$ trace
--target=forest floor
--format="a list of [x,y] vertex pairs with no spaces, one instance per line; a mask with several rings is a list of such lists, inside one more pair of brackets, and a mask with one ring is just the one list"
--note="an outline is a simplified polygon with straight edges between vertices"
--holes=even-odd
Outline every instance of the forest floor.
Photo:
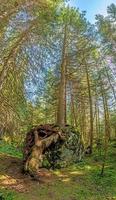
[[93,156],[84,158],[84,160],[78,164],[69,167],[64,169],[58,170],[54,170],[41,169],[40,174],[41,174],[40,178],[40,182],[35,181],[31,178],[21,173],[22,163],[22,156],[20,151],[10,145],[6,145],[1,142],[0,145],[0,200],[116,200],[116,153],[116,144],[112,143],[109,148],[108,157],[105,169],[105,173],[103,177],[100,176],[101,164],[101,159],[97,152],[94,153]]

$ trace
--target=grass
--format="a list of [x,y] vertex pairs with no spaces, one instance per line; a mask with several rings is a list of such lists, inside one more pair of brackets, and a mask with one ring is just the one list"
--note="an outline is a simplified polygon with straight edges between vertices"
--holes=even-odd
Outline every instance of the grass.
[[5,153],[5,154],[13,156],[18,158],[22,158],[23,155],[22,154],[21,148],[18,148],[13,145],[9,144],[5,143],[7,142],[2,142],[1,140],[0,145],[0,151],[1,153]]
[[14,198],[14,196],[15,192],[8,191],[8,190],[3,189],[1,190],[0,191],[0,200],[13,200]]
[[[50,183],[42,184],[32,181],[31,184],[31,188],[29,191],[25,192],[18,192],[5,187],[5,188],[1,187],[0,192],[0,200],[53,200],[108,200],[116,200],[116,159],[115,152],[116,148],[114,148],[112,144],[111,144],[109,149],[107,161],[105,169],[105,173],[103,177],[100,176],[101,164],[101,157],[98,156],[97,152],[94,153],[92,157],[88,157],[83,160],[83,161],[76,165],[71,166],[68,168],[57,170],[51,172],[55,177]],[[0,152],[21,158],[21,152],[19,152],[15,151],[15,148],[5,144],[1,144],[0,147]],[[2,169],[1,163],[0,165],[0,169]]]

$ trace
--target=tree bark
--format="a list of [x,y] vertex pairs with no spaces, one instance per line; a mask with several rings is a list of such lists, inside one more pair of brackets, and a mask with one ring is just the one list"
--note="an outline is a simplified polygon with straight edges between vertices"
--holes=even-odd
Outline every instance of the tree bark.
[[36,174],[38,170],[42,165],[43,157],[43,150],[44,152],[46,148],[47,149],[52,143],[56,143],[59,137],[61,137],[59,132],[59,134],[54,134],[44,139],[42,139],[38,136],[38,132],[36,131],[34,132],[35,138],[35,144],[32,149],[31,155],[28,158],[25,164],[24,169],[24,170],[29,172],[32,175],[36,175]]
[[91,89],[89,75],[88,68],[87,64],[85,64],[85,68],[87,81],[88,91],[89,98],[90,112],[90,139],[89,137],[90,141],[90,151],[92,154],[93,146],[93,104],[92,100]]
[[61,70],[60,86],[59,87],[59,96],[58,107],[57,120],[57,124],[61,126],[64,126],[66,122],[66,69],[67,63],[66,56],[67,40],[67,25],[65,25],[64,32],[64,38],[62,52]]
[[71,84],[70,87],[71,103],[71,109],[73,121],[72,125],[76,127],[77,129],[78,123],[77,125],[77,120],[75,110],[74,100],[74,96],[73,91],[74,93],[73,88],[73,84]]

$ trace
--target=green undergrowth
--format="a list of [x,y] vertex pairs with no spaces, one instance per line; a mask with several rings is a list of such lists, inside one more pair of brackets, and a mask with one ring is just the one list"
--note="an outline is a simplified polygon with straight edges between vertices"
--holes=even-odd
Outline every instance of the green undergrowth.
[[14,200],[15,192],[11,192],[10,190],[4,189],[0,189],[0,200]]
[[20,158],[22,158],[22,151],[20,146],[20,148],[15,146],[16,145],[10,144],[5,143],[7,142],[0,142],[0,151],[1,153],[5,153],[5,154]]
[[[55,180],[52,180],[50,184],[37,184],[36,182],[32,181],[32,188],[29,192],[25,192],[19,193],[18,192],[4,189],[1,188],[0,193],[3,197],[3,199],[2,199],[0,195],[0,200],[54,200],[116,200],[116,149],[114,143],[111,143],[109,147],[107,160],[105,168],[105,172],[103,177],[100,176],[101,168],[102,165],[103,151],[101,157],[99,154],[96,149],[94,152],[92,156],[88,156],[81,162],[75,165],[70,166],[70,167],[52,171],[52,172],[55,176]],[[4,147],[0,147],[0,152],[8,153],[13,155],[14,157],[15,155],[14,151],[11,153],[12,149],[8,147],[8,148]],[[20,157],[21,156],[20,152],[18,156],[18,153],[16,156]],[[7,151],[10,149],[10,152]],[[5,148],[7,149],[6,151]]]

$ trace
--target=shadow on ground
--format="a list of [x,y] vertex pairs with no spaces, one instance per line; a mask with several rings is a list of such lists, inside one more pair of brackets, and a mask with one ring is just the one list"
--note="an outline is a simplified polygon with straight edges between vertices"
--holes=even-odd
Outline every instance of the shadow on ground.
[[106,169],[105,176],[101,178],[99,175],[101,167],[100,162],[96,162],[93,157],[87,158],[83,162],[65,169],[57,170],[54,171],[45,169],[41,169],[38,174],[40,181],[34,181],[30,176],[22,174],[22,160],[18,158],[2,153],[0,153],[0,188],[4,188],[4,189],[9,191],[13,191],[13,200],[52,200],[111,200],[116,200],[116,184],[115,179],[116,181],[115,168],[115,161],[114,148],[110,155],[109,160],[107,164]]
[[28,191],[32,188],[32,184],[33,185],[39,186],[38,185],[43,183],[46,184],[50,182],[52,182],[55,177],[51,172],[45,169],[40,169],[38,173],[39,181],[34,181],[33,178],[28,175],[22,173],[22,168],[23,168],[22,164],[22,160],[18,158],[13,157],[9,155],[9,156],[4,154],[0,154],[0,187],[9,188],[9,189],[13,189],[19,192],[24,192]]

